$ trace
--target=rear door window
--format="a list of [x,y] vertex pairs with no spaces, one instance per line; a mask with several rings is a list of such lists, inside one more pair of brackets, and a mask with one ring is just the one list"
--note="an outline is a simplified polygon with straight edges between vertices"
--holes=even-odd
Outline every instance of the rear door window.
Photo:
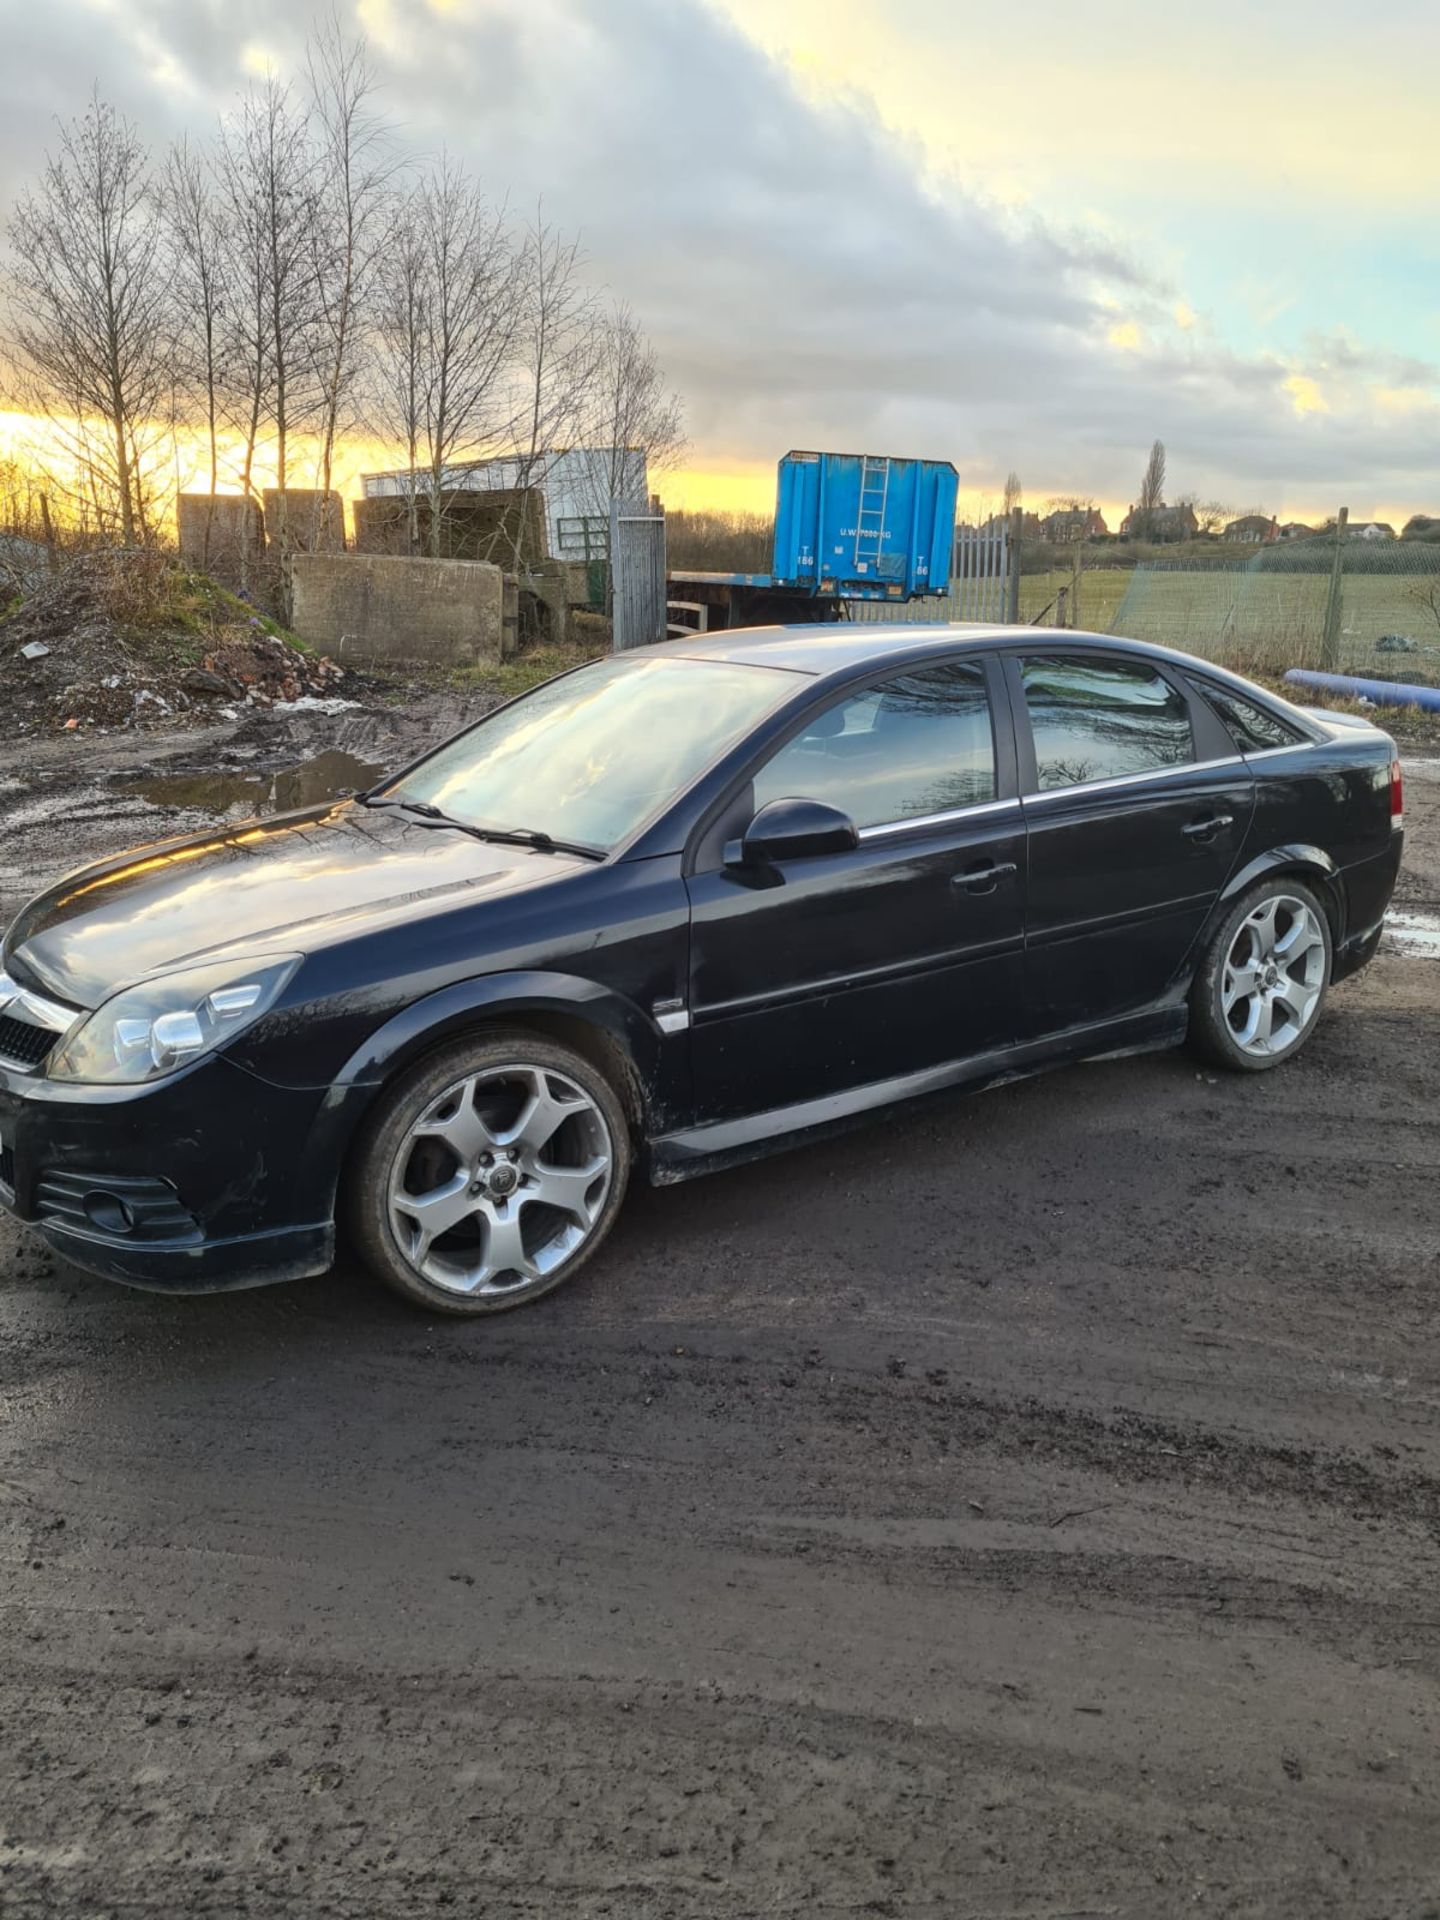
[[1192,762],[1196,758],[1188,702],[1165,678],[1140,660],[1058,654],[1026,657],[1021,664],[1021,677],[1034,744],[1038,788],[1044,791],[1151,772]]
[[995,747],[985,677],[981,665],[967,661],[924,667],[880,681],[820,712],[754,776],[755,809],[779,798],[802,797],[826,802],[844,811],[859,829],[892,824],[992,801],[996,793]]

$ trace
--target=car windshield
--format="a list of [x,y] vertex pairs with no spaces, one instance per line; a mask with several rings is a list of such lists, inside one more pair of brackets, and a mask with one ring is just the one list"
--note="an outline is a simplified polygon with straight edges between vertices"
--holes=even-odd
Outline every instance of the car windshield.
[[399,780],[379,789],[383,798],[433,807],[466,826],[544,835],[606,852],[631,834],[798,684],[793,675],[772,668],[672,656],[625,660],[623,656],[596,663],[536,689],[451,742]]

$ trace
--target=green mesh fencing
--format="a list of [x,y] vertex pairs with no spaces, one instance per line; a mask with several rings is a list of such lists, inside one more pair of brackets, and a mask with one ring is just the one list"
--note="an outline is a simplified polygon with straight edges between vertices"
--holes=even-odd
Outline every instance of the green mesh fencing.
[[[1440,546],[1416,542],[1348,540],[1342,546],[1338,590],[1332,579],[1336,546],[1330,538],[1269,547],[1242,559],[1152,561],[1135,567],[1109,628],[1116,633],[1158,642],[1244,669],[1278,672],[1289,666],[1323,667],[1440,684]],[[1327,620],[1333,592],[1338,594],[1332,647],[1327,650]]]

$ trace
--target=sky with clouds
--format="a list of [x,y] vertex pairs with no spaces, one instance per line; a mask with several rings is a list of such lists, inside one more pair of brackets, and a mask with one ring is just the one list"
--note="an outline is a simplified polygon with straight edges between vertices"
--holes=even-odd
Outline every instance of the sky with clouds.
[[[542,194],[552,218],[583,232],[593,274],[630,301],[653,335],[686,406],[692,449],[674,499],[765,505],[777,455],[795,445],[953,458],[968,493],[996,495],[1013,466],[1032,500],[1083,492],[1110,504],[1130,499],[1152,437],[1168,442],[1171,489],[1302,516],[1345,502],[1357,516],[1440,509],[1440,223],[1435,216],[1440,9],[1435,0],[1396,0],[1368,15],[1336,0],[1215,0],[1201,13],[1123,0],[1034,0],[1022,11],[960,0],[341,0],[374,49],[388,113],[417,152],[450,148],[521,204]],[[0,68],[0,213],[52,138],[55,116],[78,112],[94,81],[158,141],[209,124],[264,62],[291,72],[318,0],[0,0],[8,56]]]

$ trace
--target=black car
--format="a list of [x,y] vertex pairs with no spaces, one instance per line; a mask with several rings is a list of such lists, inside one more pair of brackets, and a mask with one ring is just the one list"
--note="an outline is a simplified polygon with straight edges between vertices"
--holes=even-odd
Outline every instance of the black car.
[[597,661],[522,696],[366,795],[164,844],[76,872],[32,902],[8,931],[0,980],[0,1198],[69,1260],[130,1284],[187,1290],[243,1286],[316,1273],[331,1263],[339,1222],[372,1270],[415,1302],[454,1313],[486,1313],[536,1298],[576,1272],[611,1227],[634,1165],[656,1183],[684,1179],[941,1089],[989,1084],[1064,1061],[1192,1042],[1219,1065],[1253,1072],[1290,1058],[1314,1030],[1328,987],[1374,954],[1401,856],[1401,789],[1393,742],[1368,723],[1298,710],[1210,664],[1128,640],[1026,629],[832,626],[735,632]]

